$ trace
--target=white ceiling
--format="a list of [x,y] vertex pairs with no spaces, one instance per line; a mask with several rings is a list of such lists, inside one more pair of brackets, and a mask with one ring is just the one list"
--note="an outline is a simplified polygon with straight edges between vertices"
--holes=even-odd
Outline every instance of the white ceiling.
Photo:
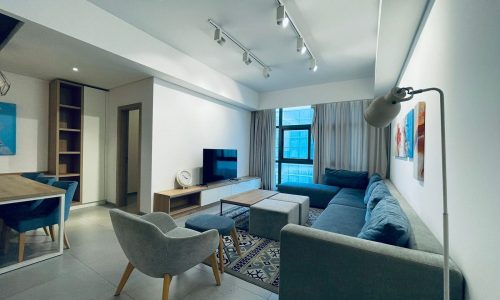
[[[369,0],[346,0],[284,1],[288,11],[298,26],[318,60],[318,70],[315,74],[308,70],[308,59],[296,53],[296,36],[291,28],[283,29],[276,25],[276,4],[274,0],[192,0],[188,1],[168,0],[122,0],[118,2],[114,0],[88,0],[91,2],[144,31],[213,68],[258,91],[269,91],[328,82],[374,77],[377,37],[377,30],[379,1]],[[213,28],[207,21],[210,17],[236,38],[273,69],[272,76],[267,80],[263,77],[261,68],[254,62],[248,67],[243,63],[241,50],[228,42],[222,47],[213,41]]]
[[[48,80],[60,78],[108,89],[141,79],[149,76],[146,72],[140,71],[142,69],[132,62],[103,50],[34,23],[26,22],[0,52],[0,69],[2,70]],[[73,66],[78,66],[79,72],[72,72]]]

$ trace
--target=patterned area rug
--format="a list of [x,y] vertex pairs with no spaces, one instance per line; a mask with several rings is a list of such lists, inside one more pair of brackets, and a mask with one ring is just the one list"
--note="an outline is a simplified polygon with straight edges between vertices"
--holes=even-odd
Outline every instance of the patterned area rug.
[[[235,207],[223,212],[223,215],[233,218],[235,220],[238,231],[240,245],[242,257],[238,256],[234,247],[230,236],[224,236],[224,243],[226,247],[224,255],[225,272],[244,280],[276,293],[278,293],[279,283],[280,255],[280,242],[252,235],[248,233],[249,208]],[[322,209],[310,208],[308,221],[305,226],[310,227],[314,222],[323,210]]]

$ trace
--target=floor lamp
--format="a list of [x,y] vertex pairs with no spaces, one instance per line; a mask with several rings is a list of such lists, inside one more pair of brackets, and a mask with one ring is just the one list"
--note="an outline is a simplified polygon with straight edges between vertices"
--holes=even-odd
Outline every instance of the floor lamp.
[[364,114],[365,120],[371,125],[379,128],[388,126],[391,122],[399,114],[401,107],[401,102],[405,102],[411,100],[415,94],[419,94],[424,92],[433,91],[438,92],[440,96],[441,125],[442,163],[443,197],[443,217],[444,261],[443,280],[444,278],[444,299],[449,300],[449,242],[448,219],[447,196],[447,184],[446,159],[445,126],[444,103],[444,94],[442,90],[438,88],[430,88],[415,90],[410,87],[401,88],[395,87],[386,95],[378,97],[369,105]]

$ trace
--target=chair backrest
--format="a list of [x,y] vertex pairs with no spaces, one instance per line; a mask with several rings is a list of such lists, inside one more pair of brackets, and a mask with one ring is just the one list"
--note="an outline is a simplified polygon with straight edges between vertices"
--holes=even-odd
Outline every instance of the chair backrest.
[[22,173],[21,176],[29,179],[34,180],[38,177],[43,175],[43,173],[39,172],[24,172],[26,173]]
[[[76,189],[78,185],[78,182],[72,181],[57,181],[53,183],[54,187],[60,188],[66,190],[65,197],[64,220],[68,220],[71,205]],[[59,218],[59,208],[58,210],[59,201],[53,198],[45,199],[36,207],[36,213],[49,213],[53,212],[58,220]]]
[[38,182],[49,185],[53,185],[56,180],[56,178],[55,177],[43,176],[42,175],[37,177],[34,179]]
[[162,277],[165,271],[164,267],[166,263],[167,255],[167,244],[165,241],[165,236],[157,226],[135,215],[117,209],[113,209],[109,211],[113,227],[117,238],[126,256],[132,265],[147,275],[154,277]]
[[64,213],[65,211],[64,219],[67,220],[69,216],[70,209],[78,184],[78,182],[74,181],[55,181],[52,185],[52,186],[66,190],[65,197],[65,206]]

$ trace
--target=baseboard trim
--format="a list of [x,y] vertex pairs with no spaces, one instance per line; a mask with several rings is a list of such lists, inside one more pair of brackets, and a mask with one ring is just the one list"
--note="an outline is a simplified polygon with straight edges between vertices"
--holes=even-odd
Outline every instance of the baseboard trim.
[[99,201],[87,203],[79,204],[80,205],[75,205],[71,206],[70,210],[72,211],[74,210],[91,207],[97,206],[104,205],[108,203],[106,200],[99,200]]

